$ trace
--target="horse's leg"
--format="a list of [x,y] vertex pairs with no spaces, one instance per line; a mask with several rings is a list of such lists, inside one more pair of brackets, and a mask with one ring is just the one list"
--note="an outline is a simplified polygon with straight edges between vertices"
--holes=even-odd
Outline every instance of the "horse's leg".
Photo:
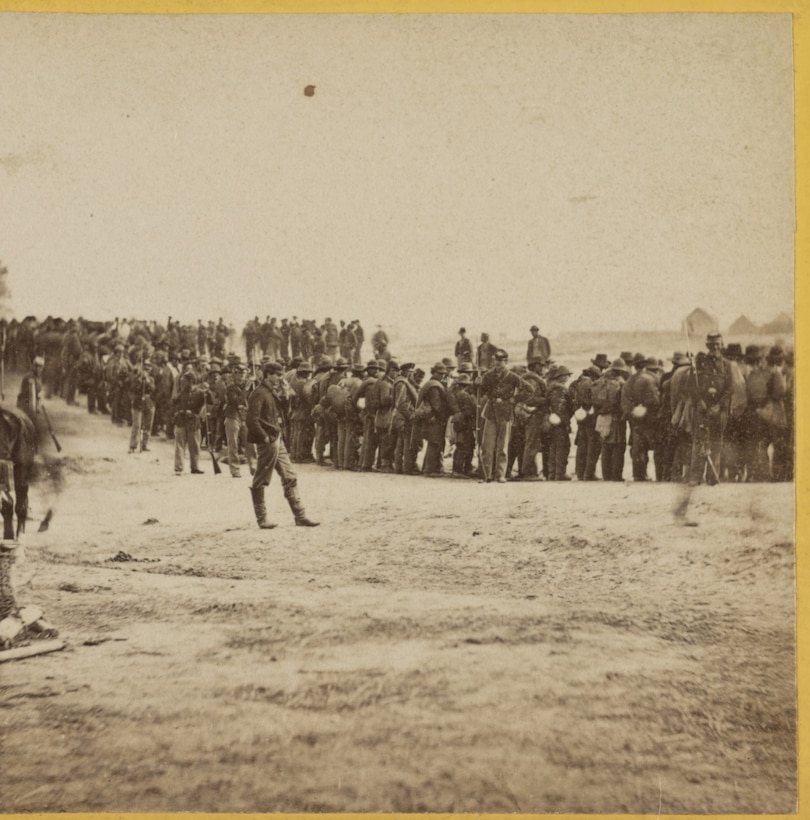
[[0,514],[3,520],[3,539],[9,541],[14,540],[15,535],[14,531],[13,522],[14,507],[12,496],[15,487],[14,474],[14,466],[12,462],[8,460],[0,460]]
[[14,464],[14,477],[16,501],[15,506],[15,510],[17,517],[17,525],[16,536],[25,531],[25,526],[28,515],[28,495],[29,485],[28,481],[29,465],[23,464]]

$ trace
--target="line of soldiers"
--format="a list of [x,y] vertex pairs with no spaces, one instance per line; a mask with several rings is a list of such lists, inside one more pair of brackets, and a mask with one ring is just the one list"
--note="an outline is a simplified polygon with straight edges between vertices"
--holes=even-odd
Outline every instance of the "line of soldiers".
[[695,357],[676,351],[667,372],[659,359],[625,351],[611,362],[605,353],[598,354],[576,379],[570,382],[571,371],[530,348],[528,365],[509,365],[506,351],[495,349],[492,367],[481,374],[469,360],[454,368],[448,359],[435,364],[428,375],[411,363],[372,360],[364,366],[325,357],[314,370],[307,361],[292,366],[285,375],[290,390],[289,437],[292,459],[341,469],[439,476],[445,474],[443,459],[452,457],[451,477],[502,483],[509,480],[571,480],[567,468],[575,425],[575,478],[585,481],[602,480],[623,480],[626,453],[629,446],[633,480],[700,482],[793,480],[794,355],[774,345],[767,353],[757,345],[724,347],[720,334],[708,335],[706,349]]
[[[651,460],[656,480],[693,482],[793,480],[793,352],[723,343],[719,333],[707,336],[706,350],[693,358],[677,351],[666,373],[660,360],[626,351],[612,361],[602,352],[570,383],[572,372],[550,359],[550,344],[533,325],[524,364],[509,366],[507,354],[483,339],[475,359],[487,358],[492,366],[477,368],[463,327],[455,365],[447,358],[426,372],[410,362],[400,364],[390,356],[387,337],[379,326],[372,340],[377,356],[363,365],[347,356],[320,355],[315,366],[303,356],[283,360],[279,406],[291,459],[340,469],[472,478],[500,483],[510,480],[569,480],[568,463],[574,429],[575,475],[580,480],[608,480],[622,480],[628,444],[634,481],[648,480]],[[226,458],[232,475],[239,478],[241,464],[254,465],[245,430],[248,396],[262,380],[263,367],[275,360],[270,352],[259,358],[259,347],[249,348],[246,365],[233,351],[220,358],[173,346],[165,332],[153,347],[150,334],[133,328],[126,342],[115,334],[92,334],[75,322],[62,338],[61,349],[79,351],[63,395],[70,402],[78,389],[86,393],[89,413],[108,413],[113,423],[130,426],[129,452],[148,449],[150,436],[160,433],[176,440],[175,470],[182,474],[186,451],[197,474],[202,445]],[[47,356],[39,378],[44,379],[46,396],[58,386],[47,382]],[[444,460],[452,459],[452,468],[445,471]]]
[[[243,337],[248,358],[268,357],[272,361],[290,361],[294,359],[317,361],[326,354],[334,359],[341,357],[353,363],[360,362],[365,338],[365,332],[359,320],[355,319],[347,323],[341,319],[338,326],[328,316],[320,326],[312,318],[299,321],[296,315],[290,320],[282,318],[280,325],[276,318],[268,316],[262,324],[257,316],[247,323],[243,331]],[[379,337],[379,332],[374,335],[375,348]]]

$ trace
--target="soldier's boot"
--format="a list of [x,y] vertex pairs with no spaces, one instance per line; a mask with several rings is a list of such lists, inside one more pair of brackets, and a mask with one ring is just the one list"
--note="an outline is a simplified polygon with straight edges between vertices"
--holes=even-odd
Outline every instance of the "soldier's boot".
[[264,487],[251,487],[250,489],[254,510],[259,528],[264,529],[274,529],[276,525],[268,521],[265,503],[265,496]]
[[307,527],[315,527],[319,526],[319,522],[312,521],[307,517],[299,494],[297,488],[297,480],[293,479],[288,483],[284,485],[284,493],[295,519],[296,526]]

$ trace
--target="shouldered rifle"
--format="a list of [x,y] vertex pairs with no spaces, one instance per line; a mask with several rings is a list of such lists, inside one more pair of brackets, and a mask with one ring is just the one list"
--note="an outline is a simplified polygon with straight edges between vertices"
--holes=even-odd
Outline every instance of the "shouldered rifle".
[[53,441],[56,448],[57,452],[61,452],[62,448],[60,443],[57,438],[52,427],[49,417],[45,408],[44,404],[39,404],[42,411],[43,417],[45,420],[48,431]]

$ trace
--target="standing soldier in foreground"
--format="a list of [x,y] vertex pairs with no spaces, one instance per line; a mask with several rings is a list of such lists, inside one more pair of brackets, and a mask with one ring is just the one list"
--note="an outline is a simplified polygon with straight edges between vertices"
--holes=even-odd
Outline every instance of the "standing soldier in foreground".
[[552,426],[551,433],[551,444],[549,454],[550,467],[549,474],[549,481],[566,481],[572,479],[567,473],[567,464],[570,451],[570,419],[573,414],[574,402],[566,385],[568,378],[572,375],[570,370],[563,366],[557,366],[551,368],[548,374],[548,394],[549,420]]
[[265,501],[265,489],[269,484],[274,470],[279,473],[285,496],[294,515],[296,526],[314,527],[319,524],[307,518],[297,487],[297,479],[287,450],[281,437],[282,421],[277,392],[283,369],[282,365],[271,361],[263,367],[263,380],[249,396],[247,410],[247,440],[257,446],[258,461],[251,488],[251,495],[258,526],[263,529],[270,529],[276,526],[267,520]]
[[506,483],[505,476],[510,435],[514,416],[514,405],[515,395],[520,386],[520,376],[506,368],[508,355],[504,349],[498,349],[495,354],[495,366],[481,377],[480,392],[483,401],[481,412],[484,422],[481,437],[481,450],[483,481],[489,483],[494,478],[499,483]]
[[696,357],[692,388],[695,416],[690,483],[701,483],[705,479],[710,486],[719,482],[719,470],[722,442],[728,417],[732,385],[731,365],[722,355],[723,342],[720,333],[709,333],[706,340],[707,353],[701,353]]
[[660,396],[655,376],[645,368],[648,360],[643,354],[639,353],[632,359],[636,372],[629,377],[622,390],[621,404],[625,419],[629,420],[631,437],[630,446],[634,481],[649,481],[648,473],[649,451],[655,448],[656,425],[655,421],[660,403]]
[[129,392],[132,410],[132,424],[129,449],[130,455],[138,450],[148,452],[148,444],[154,416],[154,402],[153,395],[155,387],[154,380],[150,373],[150,360],[145,357],[141,363],[137,365],[130,375],[129,386]]
[[240,440],[243,436],[242,432],[245,420],[246,403],[245,378],[244,368],[238,364],[233,366],[229,382],[226,385],[225,399],[222,408],[228,453],[228,463],[231,476],[238,479],[241,475],[240,470],[241,459],[239,454],[240,446]]
[[181,375],[181,390],[174,400],[172,406],[175,448],[174,455],[174,470],[176,476],[181,476],[183,472],[185,452],[189,452],[190,470],[191,474],[202,474],[199,465],[200,447],[201,449],[200,415],[205,403],[205,393],[201,390],[195,390],[195,377],[192,372],[188,371]]

